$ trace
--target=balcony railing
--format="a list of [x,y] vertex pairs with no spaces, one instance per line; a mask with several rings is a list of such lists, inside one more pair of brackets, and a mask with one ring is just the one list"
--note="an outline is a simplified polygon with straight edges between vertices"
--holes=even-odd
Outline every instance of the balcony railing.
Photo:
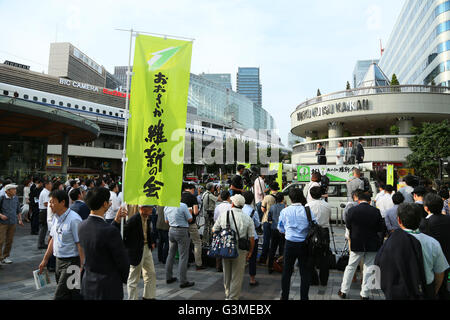
[[[326,149],[332,151],[336,148],[339,141],[343,141],[344,146],[342,147],[347,148],[349,144],[349,142],[353,142],[353,146],[355,149],[358,142],[359,137],[350,137],[346,138],[338,138],[318,140],[313,141],[305,142],[298,144],[293,147],[293,153],[310,152],[315,152],[317,149],[317,145],[320,141]],[[366,148],[372,148],[407,147],[399,144],[400,139],[409,139],[415,136],[411,135],[394,135],[388,136],[384,135],[382,136],[368,136],[364,137],[365,141],[364,146]],[[333,144],[330,148],[331,142]]]
[[402,85],[400,86],[370,87],[352,89],[333,93],[316,97],[308,100],[300,104],[296,109],[297,111],[308,106],[323,102],[344,98],[361,96],[377,94],[387,94],[410,93],[429,93],[446,94],[450,94],[450,87],[434,86],[412,85]]

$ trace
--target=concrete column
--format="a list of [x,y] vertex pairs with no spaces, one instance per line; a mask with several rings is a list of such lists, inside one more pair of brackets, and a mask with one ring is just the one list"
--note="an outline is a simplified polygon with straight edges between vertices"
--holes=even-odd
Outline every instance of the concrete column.
[[[413,125],[414,118],[410,117],[400,117],[402,118],[398,118],[397,126],[399,127],[399,134],[402,135],[410,135],[411,133],[411,128]],[[408,147],[408,139],[406,138],[399,138],[399,147]]]
[[[338,122],[332,122],[328,124],[328,137],[329,139],[340,138],[343,136],[343,125],[345,124]],[[331,141],[329,144],[329,148],[332,149],[333,149],[337,148],[338,142],[336,141]]]
[[65,176],[67,176],[68,166],[68,153],[69,137],[67,133],[63,133],[63,139],[61,152],[62,160],[62,165],[61,174]]
[[305,131],[305,136],[306,142],[310,142],[315,140],[318,134],[317,131]]

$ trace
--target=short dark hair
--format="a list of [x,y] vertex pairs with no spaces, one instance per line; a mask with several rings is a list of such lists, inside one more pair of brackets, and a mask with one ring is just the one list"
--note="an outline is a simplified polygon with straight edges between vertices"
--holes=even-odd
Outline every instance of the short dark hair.
[[323,143],[321,142],[318,143],[319,146],[323,146]]
[[77,181],[75,180],[71,180],[70,183],[70,187],[73,187],[76,183],[77,185]]
[[384,189],[386,192],[391,193],[394,191],[394,187],[391,185],[386,185]]
[[444,202],[440,196],[436,194],[432,193],[429,193],[425,196],[424,201],[424,207],[426,206],[430,212],[437,215],[442,213]]
[[316,187],[311,188],[310,191],[311,197],[316,200],[319,200],[321,198],[322,194],[322,188],[316,186]]
[[222,201],[225,201],[229,199],[230,198],[230,194],[228,190],[222,190],[220,193],[220,199],[221,197]]
[[53,181],[52,190],[52,191],[57,190],[59,190],[60,185],[62,185],[62,182],[60,181],[55,181],[54,183]]
[[371,201],[371,196],[367,193],[362,190],[358,190],[360,191],[357,193],[358,200],[363,201],[371,202],[369,201]]
[[450,195],[449,197],[449,193],[448,189],[441,189],[439,192],[439,196],[445,200],[449,199]]
[[195,185],[190,183],[185,183],[183,186],[183,190],[187,190],[185,189],[190,190],[195,189]]
[[66,192],[62,190],[53,190],[49,195],[50,198],[58,199],[56,200],[59,202],[65,201],[64,205],[67,209],[69,206],[69,198]]
[[363,138],[359,138],[358,141],[361,142],[366,140]]
[[92,189],[87,193],[85,201],[90,210],[94,211],[99,209],[103,206],[104,202],[109,202],[110,196],[110,191],[107,189],[103,187],[94,187],[96,188]]
[[423,216],[423,210],[420,205],[411,203],[402,203],[403,204],[400,204],[397,213],[398,211],[398,217],[400,220],[403,226],[407,228],[407,229],[416,230],[419,228],[421,220],[422,220]]
[[253,192],[249,191],[246,191],[242,194],[245,199],[245,204],[249,205],[253,202],[254,198],[254,196]]
[[392,196],[392,200],[395,205],[399,205],[404,202],[404,199],[405,201],[403,194],[401,192],[397,192]]
[[314,181],[319,182],[321,179],[321,174],[318,172],[313,172],[311,175],[311,181]]
[[101,187],[103,182],[105,181],[101,178],[98,178],[95,182],[95,187]]
[[110,186],[108,186],[110,191],[112,191],[117,185],[117,184],[113,182],[108,185]]
[[416,177],[410,174],[408,175],[404,178],[405,183],[409,186],[414,187],[418,185],[419,183]]
[[274,191],[278,191],[280,189],[279,186],[278,182],[274,181],[275,182],[272,182],[269,186],[270,189]]
[[246,168],[244,165],[238,165],[237,167],[237,171],[239,171]]
[[359,194],[362,193],[364,193],[364,190],[358,189],[356,190],[354,190],[351,195],[352,196],[352,200],[355,196],[358,198],[359,198]]
[[300,203],[303,205],[307,204],[306,203],[306,200],[301,189],[297,188],[292,188],[289,192],[289,197],[292,203]]
[[415,187],[412,193],[414,196],[414,194],[420,197],[424,197],[427,193],[426,189],[422,186],[419,186]]
[[[86,180],[86,185],[88,188],[90,184],[94,183],[94,181],[90,179]],[[95,184],[94,185],[95,187]]]
[[281,192],[280,192],[276,194],[275,197],[276,203],[282,203],[284,199],[284,194]]
[[43,183],[44,187],[47,185],[52,183],[53,182],[49,180],[45,180]]
[[81,196],[81,192],[79,188],[73,188],[71,191],[70,189],[69,196],[72,201],[77,201],[79,196],[80,194]]

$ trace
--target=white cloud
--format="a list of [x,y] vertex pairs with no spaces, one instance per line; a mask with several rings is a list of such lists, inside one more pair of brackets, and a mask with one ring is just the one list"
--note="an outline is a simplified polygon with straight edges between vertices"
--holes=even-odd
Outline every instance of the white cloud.
[[382,10],[380,6],[376,5],[372,5],[367,8],[366,12],[367,22],[367,29],[371,31],[376,31],[381,29],[382,23]]

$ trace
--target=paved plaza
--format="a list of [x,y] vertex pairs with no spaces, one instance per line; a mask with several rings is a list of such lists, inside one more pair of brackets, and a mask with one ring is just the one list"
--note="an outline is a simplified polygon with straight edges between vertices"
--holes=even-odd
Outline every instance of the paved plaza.
[[[14,263],[10,265],[4,265],[0,267],[0,300],[52,300],[56,285],[54,273],[50,273],[51,285],[38,291],[35,286],[32,271],[37,269],[46,250],[37,250],[37,236],[30,235],[30,224],[26,223],[24,227],[17,226],[11,257]],[[188,270],[188,281],[195,281],[195,287],[180,290],[178,282],[169,285],[165,284],[165,266],[158,261],[155,249],[154,258],[157,280],[157,289],[156,296],[158,300],[224,300],[223,274],[218,272],[213,268],[196,272],[193,262]],[[258,265],[257,274],[258,286],[250,288],[248,272],[246,273],[242,290],[241,300],[279,300],[281,293],[281,273],[268,274],[266,267]],[[343,272],[331,269],[328,287],[312,286],[308,297],[312,300],[341,300],[337,295],[342,280]],[[300,279],[298,269],[296,267],[292,279],[290,295],[290,300],[300,300]],[[358,281],[352,284],[352,288],[348,295],[349,299],[360,300],[360,275],[358,275]],[[344,244],[343,227],[335,227],[336,246],[340,251]],[[377,300],[384,299],[383,292],[373,289],[371,298]],[[143,282],[141,278],[140,287],[140,294],[142,297]],[[177,264],[174,264],[174,276],[177,276]],[[127,297],[126,286],[124,286],[125,299]]]

